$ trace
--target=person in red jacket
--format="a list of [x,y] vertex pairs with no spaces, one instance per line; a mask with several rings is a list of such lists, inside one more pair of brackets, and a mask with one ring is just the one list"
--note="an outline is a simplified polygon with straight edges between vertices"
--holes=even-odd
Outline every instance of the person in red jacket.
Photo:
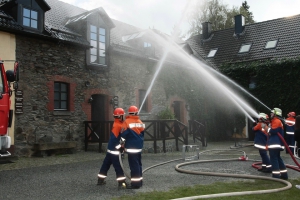
[[279,134],[283,137],[284,137],[283,124],[280,118],[282,115],[282,110],[278,108],[274,108],[271,112],[271,129],[270,127],[268,131],[269,135],[269,138],[267,143],[270,157],[270,159],[272,166],[272,177],[275,178],[288,179],[288,176],[286,167],[280,155],[280,151],[282,151],[285,149],[283,141],[282,141],[278,135]]
[[135,106],[130,106],[128,110],[128,116],[126,116],[126,119],[123,124],[121,134],[121,140],[125,140],[125,144],[124,146],[126,151],[128,155],[128,160],[130,168],[131,174],[131,185],[127,185],[127,189],[139,189],[142,185],[143,182],[142,169],[141,155],[144,141],[144,133],[145,125],[140,119],[138,115],[138,108]]
[[[294,147],[295,143],[294,134],[294,130],[295,118],[296,116],[295,112],[289,112],[287,115],[288,117],[289,118],[285,119],[285,127],[286,133],[285,138],[286,142],[289,146],[290,149],[293,154],[294,152]],[[288,149],[286,149],[286,153],[288,153]]]
[[98,174],[98,185],[103,185],[107,182],[105,182],[105,178],[107,177],[107,173],[110,168],[112,164],[114,168],[116,173],[116,177],[118,182],[118,186],[121,187],[126,187],[126,185],[124,173],[119,161],[119,150],[115,147],[119,144],[120,138],[120,134],[124,117],[125,113],[123,109],[121,108],[116,108],[114,111],[113,115],[114,117],[114,121],[113,126],[111,130],[109,141],[108,140],[107,152],[102,165]]
[[270,159],[268,155],[267,148],[268,132],[267,134],[268,126],[268,122],[269,118],[267,114],[263,113],[259,113],[259,117],[258,122],[253,128],[253,130],[255,133],[254,143],[254,147],[258,148],[260,155],[262,159],[262,168],[259,168],[258,171],[269,173],[271,173],[272,172],[271,167],[272,167],[271,164]]

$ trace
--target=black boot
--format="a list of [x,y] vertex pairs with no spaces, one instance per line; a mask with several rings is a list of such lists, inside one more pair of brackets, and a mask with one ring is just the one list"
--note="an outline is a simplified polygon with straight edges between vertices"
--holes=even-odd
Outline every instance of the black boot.
[[106,183],[105,179],[101,178],[98,178],[97,186],[98,185],[105,185]]
[[139,189],[141,187],[139,186],[128,185],[126,188],[127,189]]

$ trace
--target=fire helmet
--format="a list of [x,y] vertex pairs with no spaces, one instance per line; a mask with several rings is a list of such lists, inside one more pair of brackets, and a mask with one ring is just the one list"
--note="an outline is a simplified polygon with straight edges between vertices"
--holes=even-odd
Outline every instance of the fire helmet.
[[289,112],[287,116],[290,117],[295,117],[296,116],[295,112]]
[[136,106],[130,106],[128,110],[129,115],[130,114],[133,114],[138,113],[139,110],[138,109]]
[[125,114],[124,110],[121,108],[116,108],[113,113],[114,118],[115,117],[118,117]]
[[273,114],[277,116],[282,116],[282,110],[279,108],[274,108],[271,112],[271,113],[275,113]]
[[259,120],[262,121],[266,121],[270,118],[269,117],[267,114],[263,113],[259,113],[259,118],[260,116]]

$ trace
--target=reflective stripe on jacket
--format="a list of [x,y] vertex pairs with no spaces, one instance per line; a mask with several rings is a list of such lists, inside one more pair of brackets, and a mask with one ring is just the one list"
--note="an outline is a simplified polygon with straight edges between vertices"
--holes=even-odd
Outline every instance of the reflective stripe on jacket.
[[266,130],[268,130],[268,126],[266,124],[264,128],[262,128],[262,126],[263,122],[259,122],[254,128],[253,126],[253,131],[255,132],[254,145],[255,147],[260,149],[264,149],[266,150],[267,141],[268,137],[267,134],[268,134]]
[[139,150],[141,153],[142,147],[143,149],[144,136],[144,132],[145,126],[139,118],[139,116],[135,115],[128,115],[130,116],[126,116],[126,119],[123,124],[121,132],[121,137],[126,139],[125,146],[126,149],[129,150]]

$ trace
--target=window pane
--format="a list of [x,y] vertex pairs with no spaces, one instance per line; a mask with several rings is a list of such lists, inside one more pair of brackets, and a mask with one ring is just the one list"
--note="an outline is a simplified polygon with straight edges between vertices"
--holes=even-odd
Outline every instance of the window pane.
[[272,48],[276,47],[277,43],[277,40],[272,40],[274,41],[268,41],[266,44],[265,48]]
[[37,20],[37,12],[35,11],[31,11],[31,18]]
[[217,51],[217,49],[214,49],[210,50],[210,51],[207,57],[214,57]]
[[96,62],[97,58],[97,56],[93,55],[91,55],[90,58],[91,61],[89,62]]
[[96,30],[96,26],[91,25],[90,27],[90,31],[94,33],[98,32]]
[[101,57],[105,57],[105,51],[104,50],[100,50],[99,53],[99,54]]
[[59,109],[60,108],[59,105],[60,107],[60,102],[59,101],[55,101],[54,104],[54,109]]
[[27,18],[23,18],[23,25],[26,26],[30,26],[30,20]]
[[61,90],[62,92],[66,92],[67,90],[67,84],[61,83]]
[[61,101],[61,109],[67,109],[67,102],[65,101]]
[[37,28],[37,21],[35,20],[31,20],[31,27],[33,28]]
[[97,35],[95,33],[92,33],[90,34],[91,40],[97,40]]
[[249,44],[244,44],[246,45],[242,45],[239,51],[239,53],[241,53],[248,52],[250,49],[251,45]]
[[23,16],[28,17],[26,18],[30,18],[30,10],[25,8],[23,10]]
[[54,86],[54,91],[60,91],[60,84],[59,83],[55,83]]
[[55,92],[54,95],[54,100],[60,100],[60,96],[59,92]]
[[98,63],[102,64],[105,64],[105,57],[99,57],[99,61],[101,61]]
[[105,43],[99,42],[100,49],[105,49]]
[[100,42],[101,42],[105,43],[105,36],[100,35],[100,39],[99,37]]
[[97,55],[97,49],[95,48],[91,48],[90,54],[93,55]]
[[67,93],[61,93],[61,100],[67,100]]
[[101,35],[105,35],[105,29],[101,28],[99,28],[99,32]]
[[93,47],[97,48],[97,41],[93,40],[90,40],[91,47],[92,45]]

